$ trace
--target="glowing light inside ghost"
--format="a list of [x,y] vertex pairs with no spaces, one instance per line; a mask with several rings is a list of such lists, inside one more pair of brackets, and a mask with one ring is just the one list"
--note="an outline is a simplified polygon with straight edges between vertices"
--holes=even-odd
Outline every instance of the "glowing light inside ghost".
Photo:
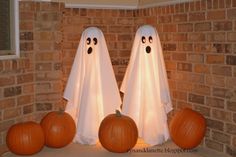
[[68,100],[65,112],[66,110],[74,119],[77,125],[77,131],[73,142],[78,142],[82,144],[96,144],[98,137],[98,130],[100,123],[104,117],[118,109],[121,103],[119,92],[113,70],[106,44],[103,34],[99,28],[93,27],[89,27],[83,32],[70,74],[65,90],[64,94],[64,98]]
[[167,80],[166,71],[159,37],[154,27],[148,25],[144,25],[137,30],[134,41],[131,54],[130,61],[125,74],[120,90],[124,93],[124,97],[122,109],[123,113],[133,118],[137,125],[139,133],[139,136],[143,138],[146,143],[153,145],[159,144],[164,142],[169,138],[169,134],[167,122],[167,113],[172,110],[172,106],[170,96],[169,88]]

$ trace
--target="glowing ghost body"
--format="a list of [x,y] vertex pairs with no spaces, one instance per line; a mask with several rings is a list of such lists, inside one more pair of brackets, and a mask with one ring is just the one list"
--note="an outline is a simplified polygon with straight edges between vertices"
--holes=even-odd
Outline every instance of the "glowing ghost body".
[[77,131],[73,142],[78,142],[82,144],[96,144],[98,137],[98,130],[100,123],[104,117],[118,109],[121,103],[119,92],[114,74],[108,52],[105,40],[103,34],[100,29],[94,27],[90,27],[85,30],[82,35],[80,42],[74,61],[68,81],[65,90],[64,94],[64,98],[68,100],[67,106],[65,111],[69,113],[74,119],[77,125]]
[[153,145],[159,144],[164,142],[169,138],[169,134],[167,122],[167,113],[172,110],[172,105],[170,97],[169,89],[162,51],[160,42],[159,37],[154,27],[148,25],[144,25],[137,30],[134,42],[132,49],[130,61],[123,81],[120,90],[124,93],[124,97],[122,111],[124,114],[129,116],[134,119],[137,125],[139,133],[139,136],[143,138],[146,143]]

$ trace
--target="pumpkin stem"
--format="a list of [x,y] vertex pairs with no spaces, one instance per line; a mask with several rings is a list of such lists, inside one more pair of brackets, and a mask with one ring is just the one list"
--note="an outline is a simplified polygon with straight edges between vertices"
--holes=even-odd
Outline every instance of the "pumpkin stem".
[[59,114],[63,114],[64,112],[63,108],[60,107],[58,111]]
[[120,111],[118,110],[116,110],[116,115],[117,117],[121,117],[122,115]]

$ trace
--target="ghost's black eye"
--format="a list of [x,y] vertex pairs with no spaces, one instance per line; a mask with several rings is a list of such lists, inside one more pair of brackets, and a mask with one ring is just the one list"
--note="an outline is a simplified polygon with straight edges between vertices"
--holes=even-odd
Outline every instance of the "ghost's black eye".
[[149,36],[149,42],[152,43],[153,41],[153,40],[152,36]]
[[146,39],[143,35],[142,37],[142,43],[145,43],[146,41]]
[[97,42],[97,38],[93,38],[94,44],[95,45],[96,45],[98,41]]
[[91,38],[87,38],[87,42],[86,40],[87,44],[88,46],[91,42]]

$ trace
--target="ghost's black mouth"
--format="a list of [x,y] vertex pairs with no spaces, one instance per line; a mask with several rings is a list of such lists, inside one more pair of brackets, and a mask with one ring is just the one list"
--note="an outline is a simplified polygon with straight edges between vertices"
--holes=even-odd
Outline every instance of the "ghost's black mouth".
[[150,53],[151,52],[151,48],[152,47],[148,46],[146,48],[146,53]]
[[88,54],[91,54],[93,49],[91,48],[93,47],[89,47],[87,51]]

